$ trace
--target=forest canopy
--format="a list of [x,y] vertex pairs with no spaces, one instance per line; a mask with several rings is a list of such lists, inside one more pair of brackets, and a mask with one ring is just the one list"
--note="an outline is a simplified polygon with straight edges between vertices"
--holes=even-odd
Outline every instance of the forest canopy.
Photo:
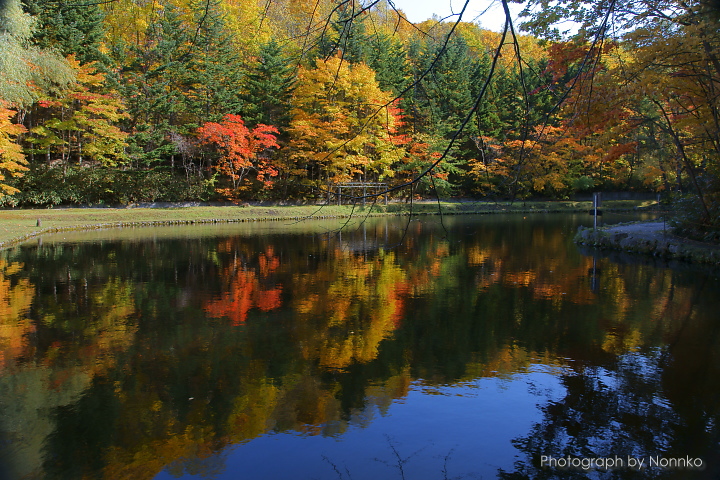
[[164,200],[249,200],[318,201],[346,182],[384,183],[398,196],[458,195],[497,199],[566,198],[579,193],[608,190],[660,192],[682,204],[687,222],[704,235],[717,231],[720,202],[720,120],[718,100],[720,85],[720,13],[711,2],[667,0],[533,0],[523,3],[524,15],[518,24],[507,21],[501,33],[485,30],[461,13],[413,24],[387,0],[359,2],[354,0],[118,0],[98,2],[7,0],[0,7],[0,202],[5,205],[108,204]]

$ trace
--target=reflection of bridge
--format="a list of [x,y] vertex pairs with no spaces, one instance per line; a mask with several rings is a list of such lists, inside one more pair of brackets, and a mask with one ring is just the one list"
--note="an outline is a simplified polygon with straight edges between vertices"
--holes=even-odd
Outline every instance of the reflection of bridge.
[[378,231],[378,228],[371,228],[369,236],[367,226],[364,221],[361,227],[347,231],[343,233],[342,229],[337,233],[337,237],[343,250],[349,251],[357,254],[375,252],[381,248],[386,247],[390,244],[388,232],[388,225],[386,221],[382,230]]
[[[369,190],[371,195],[378,196],[384,192],[384,202],[386,206],[388,202],[388,193],[387,195],[388,184],[382,183],[348,182],[350,183],[336,184],[337,190],[336,194],[338,201],[338,205],[342,204],[343,196],[352,199],[362,198],[362,204],[365,205]],[[343,190],[347,190],[349,193],[343,194]],[[360,195],[360,191],[363,193]]]

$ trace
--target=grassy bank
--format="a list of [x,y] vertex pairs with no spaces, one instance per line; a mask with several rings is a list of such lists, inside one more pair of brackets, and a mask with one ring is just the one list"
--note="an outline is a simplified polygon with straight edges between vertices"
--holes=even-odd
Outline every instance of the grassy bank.
[[[158,208],[69,208],[0,210],[0,248],[5,247],[48,232],[106,228],[115,226],[214,223],[294,219],[309,217],[322,218],[356,215],[378,215],[437,214],[441,211],[447,215],[462,214],[589,211],[592,202],[558,201],[528,202],[443,202],[439,203],[426,201],[412,204],[394,203],[387,205],[361,206],[354,208],[350,206],[318,206],[314,205],[294,206],[201,206]],[[605,201],[604,210],[630,210],[653,207],[654,201]]]

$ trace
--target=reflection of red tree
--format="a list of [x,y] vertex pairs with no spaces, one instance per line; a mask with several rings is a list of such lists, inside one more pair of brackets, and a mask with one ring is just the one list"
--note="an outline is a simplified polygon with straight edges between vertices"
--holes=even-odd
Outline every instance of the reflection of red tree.
[[280,286],[276,286],[278,287],[269,290],[259,291],[257,293],[257,297],[255,301],[256,306],[261,310],[266,312],[275,309],[279,308],[281,305],[281,296],[282,290]]
[[396,283],[388,295],[388,304],[395,306],[390,317],[393,325],[395,328],[399,328],[405,315],[405,302],[410,294],[411,286],[408,282],[401,281]]
[[229,292],[224,292],[219,299],[212,300],[205,307],[206,312],[213,317],[226,317],[232,320],[233,325],[239,325],[245,322],[248,312],[252,306],[251,296],[255,285],[255,272],[242,271],[237,273],[231,282]]
[[260,254],[259,259],[260,273],[263,277],[275,271],[280,265],[280,261],[279,257],[274,254],[274,249],[272,246],[268,246],[265,253]]
[[[263,289],[259,278],[254,270],[235,270],[231,267],[225,272],[225,277],[230,279],[227,291],[221,294],[220,298],[216,298],[208,302],[204,308],[209,315],[216,318],[225,317],[231,319],[233,325],[239,325],[245,323],[249,311],[253,308],[257,308],[265,312],[279,308],[282,303],[282,285],[277,285],[269,289]],[[281,263],[270,246],[265,253],[260,254],[259,260],[260,264],[260,276],[264,277],[276,269]]]

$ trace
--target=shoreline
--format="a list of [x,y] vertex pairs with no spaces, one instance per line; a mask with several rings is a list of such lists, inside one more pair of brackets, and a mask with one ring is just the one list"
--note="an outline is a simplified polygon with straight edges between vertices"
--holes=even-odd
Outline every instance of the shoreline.
[[635,222],[598,228],[595,232],[593,228],[580,227],[574,238],[576,244],[603,250],[607,249],[662,258],[666,260],[678,260],[693,263],[720,266],[720,245],[709,244],[676,236],[671,233],[671,228],[661,221]]
[[[205,206],[176,204],[157,207],[95,208],[67,207],[48,209],[17,209],[0,210],[0,251],[50,233],[129,227],[284,221],[300,221],[306,219],[340,219],[355,216],[365,217],[388,216],[492,214],[519,213],[585,213],[591,208],[591,201],[517,201],[513,203],[485,201],[422,201],[413,204],[397,203],[382,205],[353,206],[349,205],[261,205]],[[620,200],[607,202],[606,211],[649,211],[658,204],[653,201],[637,201]]]

